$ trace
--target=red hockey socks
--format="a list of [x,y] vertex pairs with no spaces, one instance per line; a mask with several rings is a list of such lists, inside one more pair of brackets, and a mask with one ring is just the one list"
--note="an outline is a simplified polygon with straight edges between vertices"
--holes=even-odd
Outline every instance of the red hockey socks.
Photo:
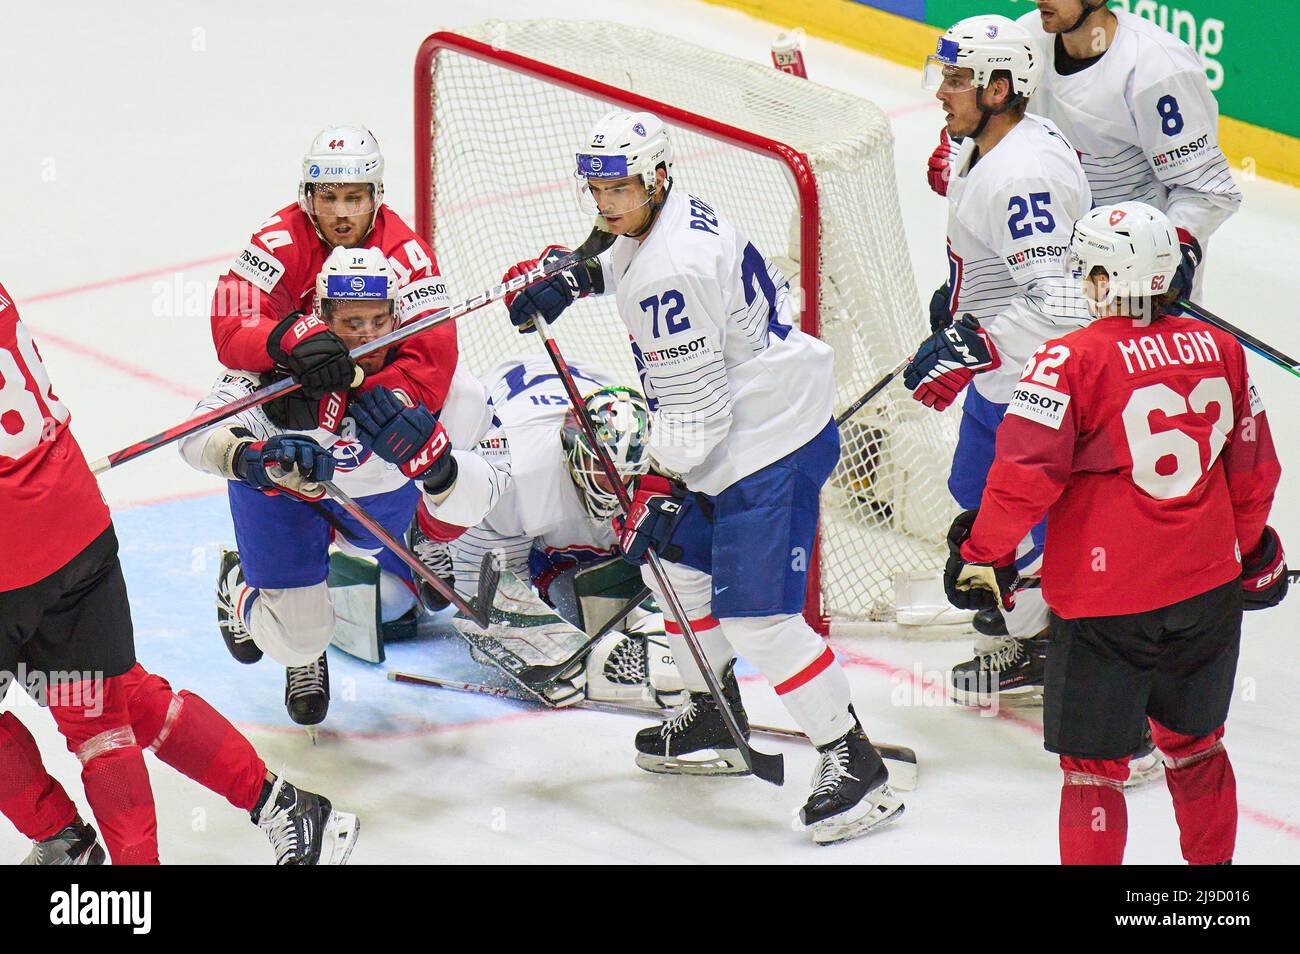
[[0,713],[0,810],[21,833],[32,841],[40,841],[50,837],[69,825],[77,818],[76,808],[62,787],[44,768],[36,742],[22,722],[11,712]]
[[1060,855],[1062,864],[1118,865],[1122,863],[1127,834],[1127,811],[1122,785],[1129,775],[1128,758],[1113,760],[1091,760],[1060,756],[1060,763],[1065,776],[1061,793],[1059,823]]
[[1151,720],[1152,739],[1165,756],[1165,774],[1180,832],[1180,845],[1183,856],[1189,864],[1217,864],[1231,859],[1234,853],[1237,824],[1237,807],[1235,777],[1222,740],[1225,729],[1221,726],[1211,734],[1197,738],[1178,734]]
[[50,686],[50,710],[71,751],[81,760],[83,787],[114,865],[158,864],[157,830],[154,803],[142,752],[134,737],[120,681],[120,677],[103,680],[87,680]]
[[175,694],[166,680],[137,665],[120,679],[126,680],[130,715],[135,734],[141,745],[153,751],[159,759],[205,787],[225,797],[233,806],[250,811],[259,796],[266,773],[265,765],[248,740],[227,720],[199,696],[184,690]]

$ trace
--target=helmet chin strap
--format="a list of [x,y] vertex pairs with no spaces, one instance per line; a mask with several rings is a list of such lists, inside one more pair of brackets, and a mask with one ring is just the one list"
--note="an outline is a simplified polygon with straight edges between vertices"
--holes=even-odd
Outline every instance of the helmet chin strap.
[[[655,222],[662,208],[671,189],[672,183],[671,178],[666,178],[662,190],[662,197],[656,199],[652,197],[649,202],[651,209],[644,226],[635,232],[626,233],[627,237],[637,239],[647,234]],[[656,194],[661,191],[657,189]]]
[[980,87],[977,91],[976,105],[982,113],[982,117],[978,125],[969,135],[977,139],[983,133],[990,118],[994,115],[1000,115],[1010,110],[1024,100],[1023,96],[1016,94],[1000,107],[996,108],[987,107],[981,103],[981,99],[984,91],[988,87]]
[[1086,0],[1082,0],[1082,12],[1072,25],[1061,32],[1065,34],[1072,33],[1081,28],[1085,22],[1093,13],[1106,8],[1108,0],[1102,0],[1094,6],[1090,6]]

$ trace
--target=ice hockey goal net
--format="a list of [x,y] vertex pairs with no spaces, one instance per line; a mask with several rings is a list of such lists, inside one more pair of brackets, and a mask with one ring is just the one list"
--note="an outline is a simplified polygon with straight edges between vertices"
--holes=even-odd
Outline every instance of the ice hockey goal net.
[[[594,121],[613,106],[654,111],[669,124],[675,151],[674,186],[702,197],[786,269],[797,292],[801,327],[834,346],[837,409],[845,408],[909,352],[925,329],[899,214],[890,125],[880,109],[866,100],[641,28],[615,24],[544,21],[487,21],[462,33],[436,33],[422,44],[415,68],[416,223],[431,242],[453,299],[497,282],[505,268],[553,243],[576,245],[591,230],[572,193],[574,155]],[[942,483],[951,451],[951,422],[918,405],[895,383],[842,428],[842,461],[823,494],[822,526],[810,569],[809,619],[815,626],[892,618],[895,574],[939,567],[943,534],[954,507]],[[597,363],[636,383],[627,337],[611,300],[596,299],[568,311],[556,331],[571,364]],[[513,333],[499,305],[460,323],[461,358],[479,375],[513,354],[532,354],[540,345]]]

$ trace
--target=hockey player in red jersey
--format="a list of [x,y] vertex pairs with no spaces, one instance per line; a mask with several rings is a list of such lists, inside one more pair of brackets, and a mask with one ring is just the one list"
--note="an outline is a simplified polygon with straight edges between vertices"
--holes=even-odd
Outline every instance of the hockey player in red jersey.
[[1195,864],[1227,863],[1233,858],[1237,818],[1234,775],[1222,740],[1235,677],[1243,609],[1273,607],[1285,596],[1288,580],[1280,539],[1266,524],[1280,472],[1266,414],[1236,339],[1182,315],[1159,313],[1158,300],[1180,263],[1178,236],[1165,214],[1140,202],[1096,208],[1075,225],[1069,255],[1095,318],[1087,327],[1042,345],[1026,365],[997,436],[996,458],[978,511],[966,511],[952,526],[946,583],[951,601],[969,607],[1012,601],[1010,557],[1026,530],[1047,512],[1042,587],[1053,618],[1045,674],[1044,747],[1058,754],[1065,777],[1060,802],[1060,850],[1063,863],[1121,863],[1127,835],[1123,786],[1145,715],[1165,763],[1185,860]]
[[[142,752],[148,748],[161,760],[245,810],[269,836],[280,864],[345,863],[358,831],[355,816],[333,811],[327,799],[301,790],[269,772],[249,742],[202,698],[185,690],[175,693],[164,679],[148,672],[136,661],[129,604],[110,514],[88,465],[69,428],[69,412],[54,391],[32,337],[20,321],[12,300],[0,285],[0,514],[0,653],[0,672],[12,679],[21,669],[41,677],[50,711],[71,752],[80,759],[85,793],[114,864],[157,864],[158,852],[155,810]],[[67,817],[66,795],[48,786],[24,807],[11,799],[13,778],[0,778],[0,807],[20,809],[14,824],[33,835],[42,816],[50,825]],[[26,732],[3,748],[18,752],[29,779],[33,770]],[[268,465],[268,474],[284,473]]]
[[[346,391],[356,372],[345,344],[321,322],[300,320],[311,308],[316,279],[333,247],[380,248],[398,278],[398,322],[412,321],[448,304],[446,288],[430,248],[383,201],[383,158],[372,133],[357,126],[332,126],[320,131],[303,159],[298,200],[264,221],[218,283],[211,313],[212,333],[219,360],[228,368],[254,372],[287,369],[309,397],[320,399],[330,392]],[[367,373],[366,379],[402,391],[433,411],[442,407],[457,360],[457,341],[454,323],[446,323],[399,344],[381,370]]]

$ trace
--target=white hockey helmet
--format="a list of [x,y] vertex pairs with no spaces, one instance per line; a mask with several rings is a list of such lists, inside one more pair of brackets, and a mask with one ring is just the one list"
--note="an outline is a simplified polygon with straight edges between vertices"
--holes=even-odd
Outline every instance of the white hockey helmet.
[[1109,278],[1106,299],[1088,305],[1094,314],[1121,296],[1137,302],[1160,295],[1167,291],[1181,259],[1180,246],[1175,228],[1163,212],[1142,202],[1129,201],[1093,209],[1075,223],[1066,260],[1069,276],[1081,283],[1096,267],[1104,268]]
[[923,75],[923,88],[936,91],[944,81],[944,69],[948,67],[969,68],[974,73],[971,86],[955,90],[986,87],[996,71],[1005,70],[1010,74],[1011,91],[1019,97],[1013,103],[1028,99],[1036,88],[1043,69],[1043,60],[1030,33],[1017,22],[1000,15],[980,15],[963,19],[952,26],[939,38],[936,51],[926,59]]
[[377,248],[355,248],[337,247],[332,250],[316,280],[316,309],[323,317],[323,306],[330,301],[386,300],[392,309],[396,302],[397,282],[393,271],[382,251]]
[[350,125],[330,125],[321,130],[316,136],[303,159],[298,198],[300,209],[315,221],[310,199],[315,186],[327,184],[366,183],[371,186],[373,205],[368,233],[378,209],[383,200],[383,182],[384,160],[374,135],[365,127]]
[[610,180],[639,176],[647,192],[647,203],[655,191],[657,167],[662,164],[670,177],[672,165],[672,148],[666,125],[650,112],[630,112],[615,110],[606,114],[593,127],[584,146],[575,156],[575,174],[578,184],[579,202],[585,214],[599,215],[600,211],[588,187],[589,180]]
[[[638,391],[625,387],[605,387],[591,393],[584,400],[597,436],[623,480],[648,472],[650,463],[648,452],[651,421],[649,407],[644,397]],[[607,521],[618,509],[618,498],[608,483],[599,461],[589,444],[574,411],[570,409],[566,414],[561,432],[561,441],[572,478],[579,489],[588,513],[595,518]]]

